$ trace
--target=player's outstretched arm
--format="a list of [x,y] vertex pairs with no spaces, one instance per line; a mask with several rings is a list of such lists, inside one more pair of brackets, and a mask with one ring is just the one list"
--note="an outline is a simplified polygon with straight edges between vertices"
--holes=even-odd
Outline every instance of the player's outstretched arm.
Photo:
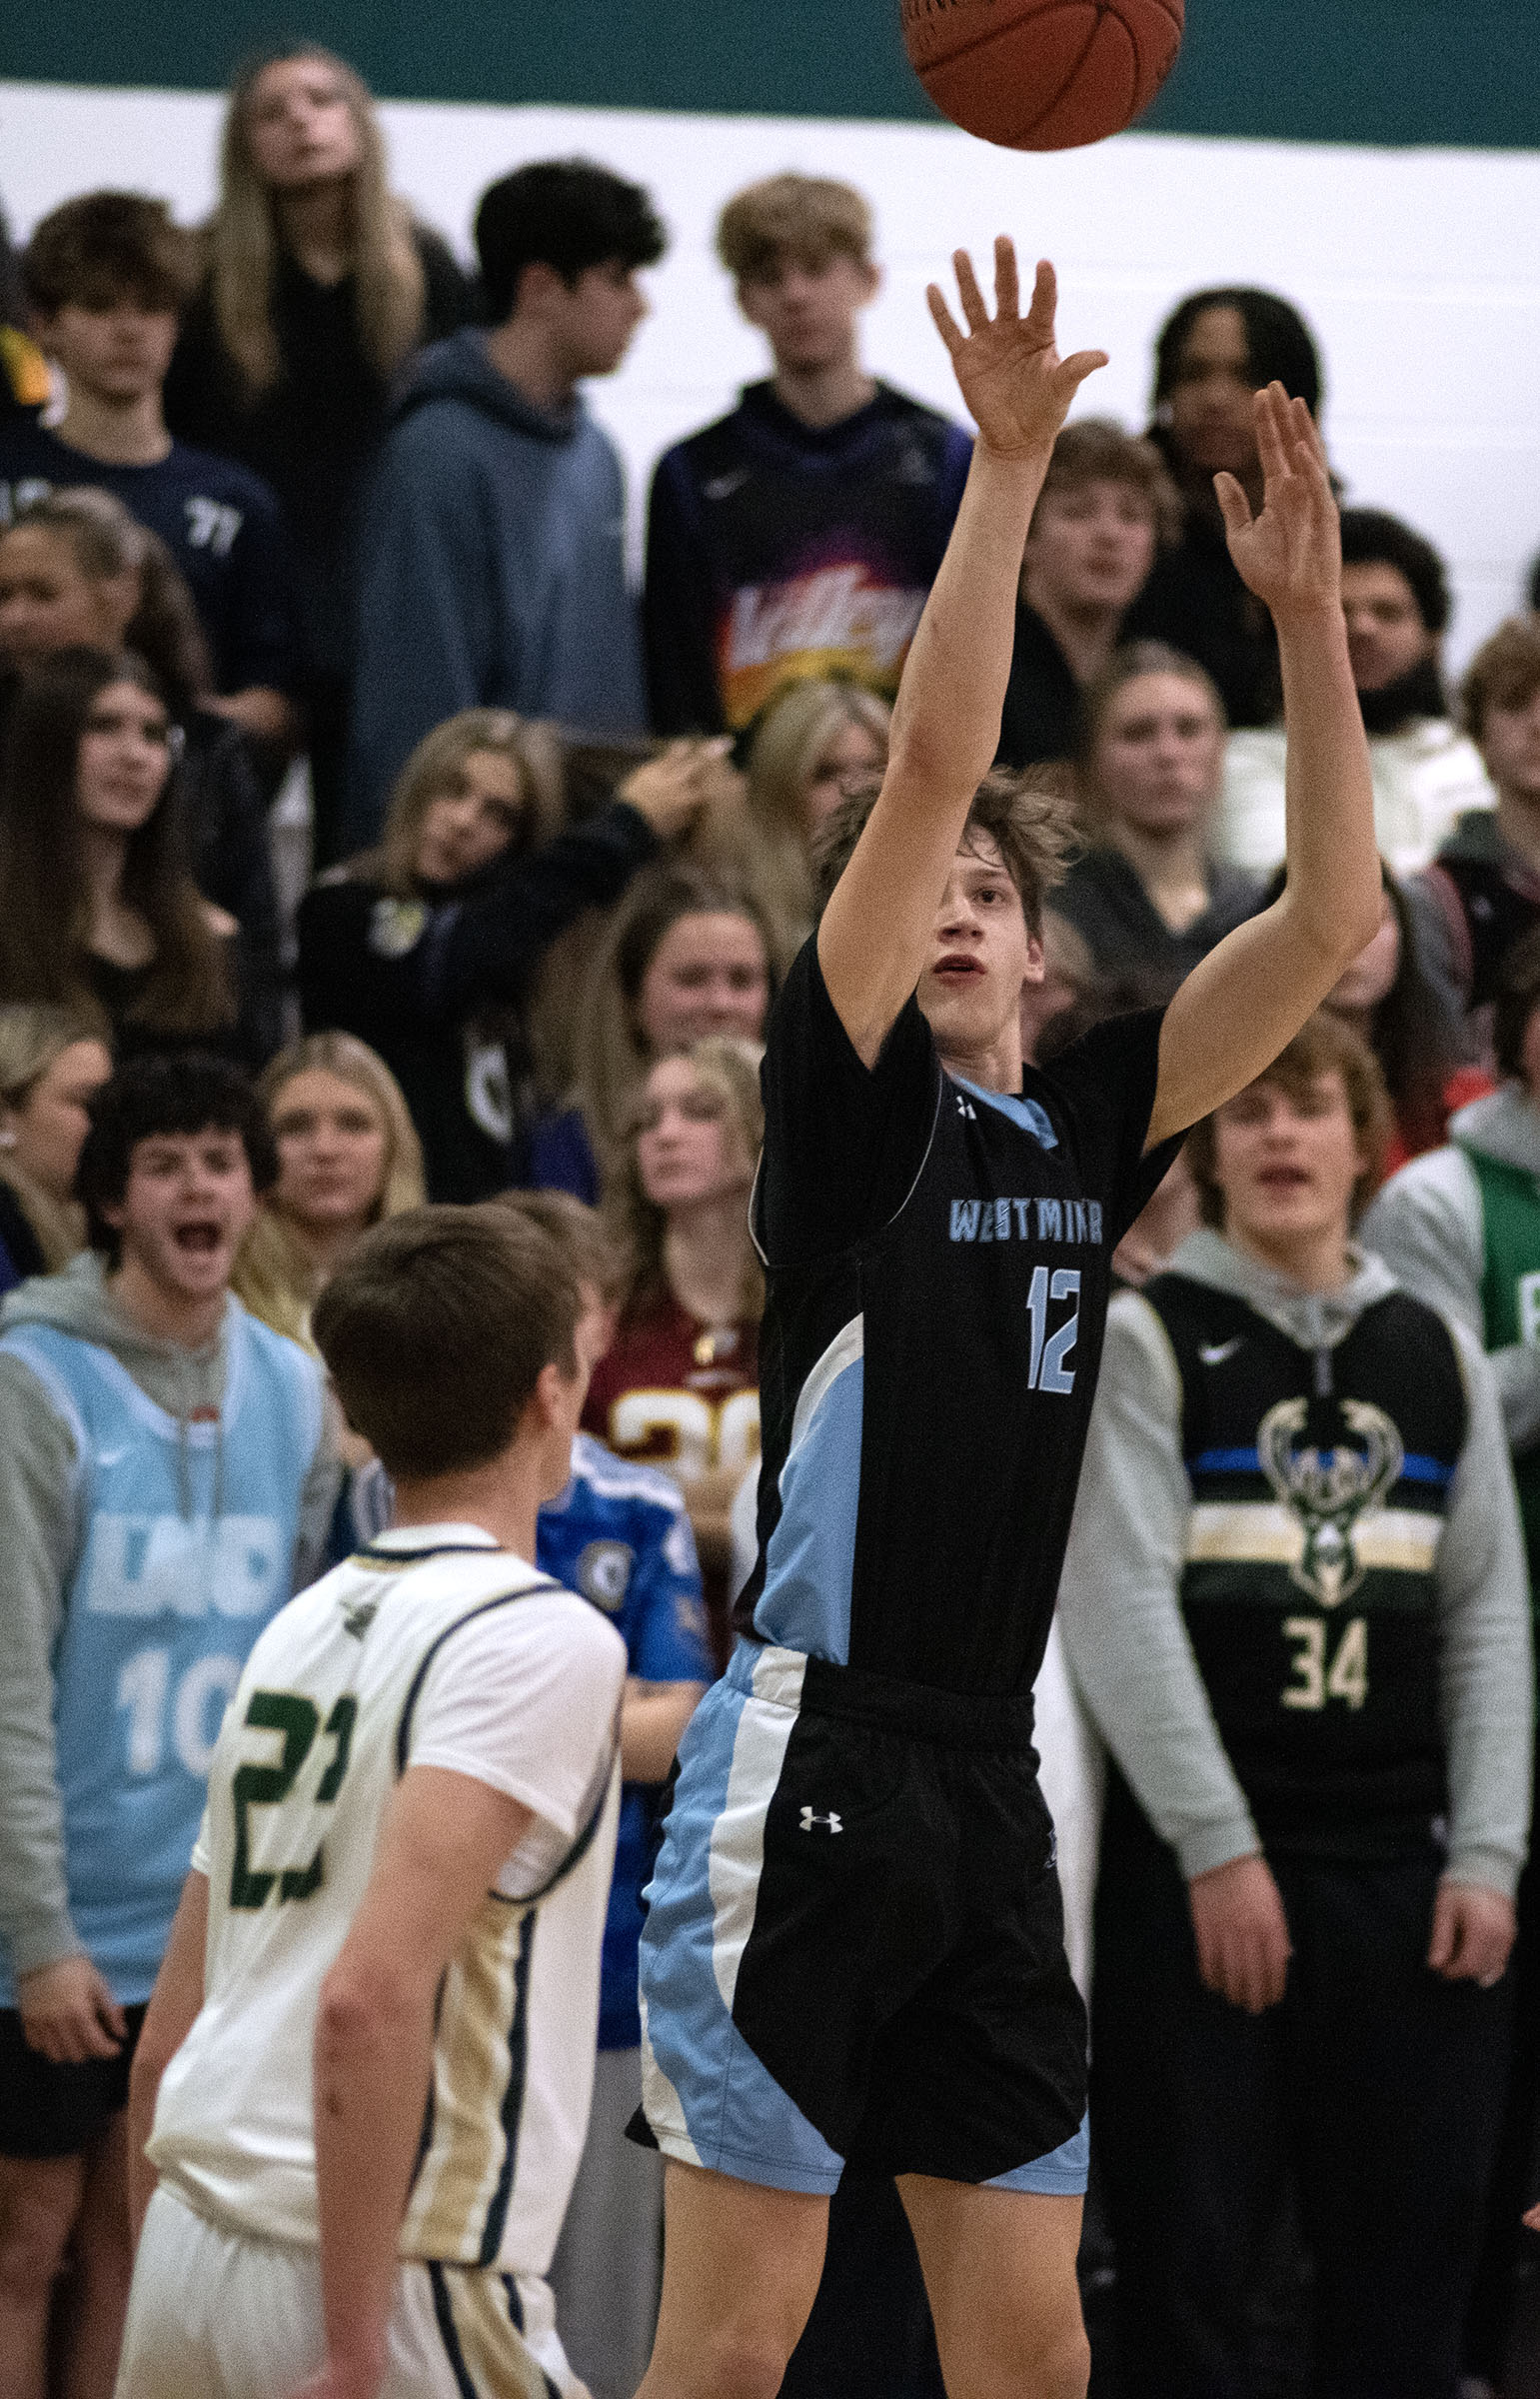
[[1025,536],[1058,432],[1078,385],[1106,359],[1103,352],[1082,352],[1060,361],[1054,340],[1055,282],[1051,265],[1039,262],[1028,312],[1021,315],[1014,248],[1003,235],[995,243],[995,314],[990,317],[966,253],[953,258],[965,330],[957,326],[938,287],[928,287],[927,300],[978,432],[954,529],[905,662],[892,723],[888,763],[879,799],[820,922],[818,960],[830,998],[857,1053],[868,1066],[918,981],[938,905],[973,795],[995,756],[1013,643],[1015,598]]
[[420,2137],[432,2063],[433,2027],[438,1984],[474,1915],[531,1822],[531,1811],[485,1782],[446,1768],[410,1766],[384,1814],[371,1878],[340,1954],[322,1986],[315,2033],[315,2122],[327,2365],[305,2389],[304,2399],[375,2399],[386,2363],[386,2329],[396,2290],[397,2248]]
[[135,2248],[156,2186],[156,2173],[145,2156],[163,2073],[193,2026],[204,2001],[204,1967],[209,1911],[208,1875],[194,1867],[187,1876],[168,1943],[137,2044],[131,2070],[128,2110],[128,2170],[131,2231]]
[[1227,474],[1215,478],[1231,555],[1246,584],[1268,605],[1277,628],[1287,735],[1286,795],[1287,881],[1275,906],[1230,933],[1188,977],[1170,1004],[1162,1028],[1157,1091],[1149,1131],[1150,1145],[1185,1129],[1243,1088],[1273,1061],[1375,933],[1381,904],[1369,754],[1348,657],[1341,601],[1338,514],[1320,436],[1306,406],[1274,384],[1256,396],[1256,424],[1265,478],[1264,507],[1254,520],[1239,484]]

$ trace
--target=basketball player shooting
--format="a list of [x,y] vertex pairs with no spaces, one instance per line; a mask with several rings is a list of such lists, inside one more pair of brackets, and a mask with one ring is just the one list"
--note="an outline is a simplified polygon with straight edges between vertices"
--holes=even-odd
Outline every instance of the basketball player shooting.
[[1056,355],[1053,270],[1041,264],[1023,316],[1011,242],[998,240],[992,317],[965,254],[955,258],[962,327],[934,286],[928,303],[979,431],[962,506],[904,670],[881,790],[846,802],[831,828],[819,929],[794,962],[770,1029],[756,1232],[768,1262],[759,1564],[740,1603],[740,1646],[686,1734],[643,1944],[645,2115],[669,2161],[666,2276],[656,2350],[639,2399],[771,2399],[817,2290],[830,2194],[845,2167],[896,2177],[920,2255],[950,2399],[1083,2393],[1088,2366],[1074,2273],[1085,2172],[1083,2017],[1064,1962],[1050,1823],[1035,1783],[1030,1692],[1050,1621],[1098,1362],[1112,1248],[1164,1172],[1176,1137],[1271,1062],[1372,934],[1380,902],[1367,751],[1345,646],[1335,508],[1314,423],[1275,386],[1256,395],[1265,502],[1255,518],[1237,482],[1217,479],[1232,559],[1277,624],[1288,725],[1288,877],[1279,901],[1217,946],[1166,1008],[1099,1027],[1044,1071],[1022,1067],[1019,996],[1043,975],[1039,908],[1063,841],[1052,801],[992,775],[1023,541],[1061,421],[1102,354]]

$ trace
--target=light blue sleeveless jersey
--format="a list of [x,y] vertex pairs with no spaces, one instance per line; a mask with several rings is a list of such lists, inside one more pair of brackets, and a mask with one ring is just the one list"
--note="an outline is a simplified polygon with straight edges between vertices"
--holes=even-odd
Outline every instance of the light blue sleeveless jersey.
[[[303,1486],[321,1435],[322,1383],[314,1361],[243,1311],[231,1314],[220,1422],[182,1422],[155,1404],[108,1349],[45,1324],[25,1323],[0,1339],[34,1373],[75,1438],[80,1544],[72,1566],[54,1659],[56,1772],[63,1798],[69,1906],[76,1932],[121,2005],[147,2000],[159,1968],[200,1822],[209,1763],[225,1706],[258,1633],[289,1597]],[[0,1944],[0,2005],[15,2005],[10,1963]]]

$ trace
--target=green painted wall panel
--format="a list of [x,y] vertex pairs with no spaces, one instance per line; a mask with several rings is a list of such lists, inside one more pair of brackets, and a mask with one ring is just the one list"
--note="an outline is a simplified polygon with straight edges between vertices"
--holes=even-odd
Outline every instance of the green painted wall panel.
[[[129,11],[109,0],[7,0],[0,12],[0,76],[85,84],[218,88],[244,50],[297,32],[326,41],[359,63],[378,92],[395,97],[924,120],[932,111],[902,60],[895,0],[307,0],[282,8],[267,0],[155,0]],[[1374,143],[1526,148],[1540,147],[1540,0],[1189,0],[1188,34],[1176,72],[1144,124],[1173,132]]]

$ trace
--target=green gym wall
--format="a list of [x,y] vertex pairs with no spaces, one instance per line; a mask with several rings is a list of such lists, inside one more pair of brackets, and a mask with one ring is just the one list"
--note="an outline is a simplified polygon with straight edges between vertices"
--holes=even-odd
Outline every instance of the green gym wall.
[[[287,8],[265,0],[163,0],[129,11],[102,0],[9,0],[0,14],[0,77],[103,86],[218,89],[245,50],[299,34],[324,41],[357,63],[380,95],[403,98],[921,120],[932,113],[901,58],[895,0],[306,0]],[[1527,149],[1540,145],[1540,0],[1189,0],[1187,34],[1177,70],[1142,126],[1165,132],[1367,144]]]

